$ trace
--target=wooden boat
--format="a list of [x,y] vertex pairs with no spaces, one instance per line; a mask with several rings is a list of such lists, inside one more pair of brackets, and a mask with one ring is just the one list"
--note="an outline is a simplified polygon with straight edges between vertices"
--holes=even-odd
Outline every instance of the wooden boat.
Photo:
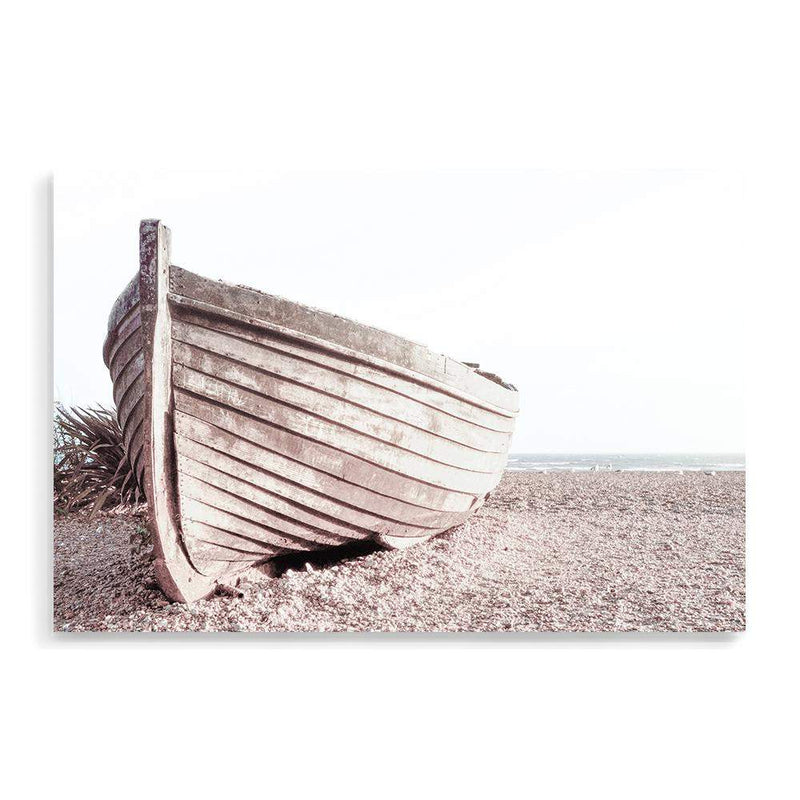
[[170,263],[170,231],[157,220],[145,220],[140,226],[140,270],[112,307],[103,355],[110,373],[126,450],[149,503],[158,582],[174,601],[193,601],[236,579],[236,574],[286,552],[327,548],[356,540],[374,539],[389,547],[403,547],[454,527],[475,512],[504,471],[518,404],[517,390],[500,379],[389,333],[264,293],[203,278]]

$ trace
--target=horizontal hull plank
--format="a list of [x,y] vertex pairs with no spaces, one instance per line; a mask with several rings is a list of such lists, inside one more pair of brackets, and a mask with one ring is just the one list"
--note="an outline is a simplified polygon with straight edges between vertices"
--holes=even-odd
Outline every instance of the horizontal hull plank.
[[334,546],[350,539],[369,539],[372,531],[343,523],[334,518],[295,503],[291,503],[279,495],[267,491],[247,481],[243,477],[232,475],[185,455],[187,440],[178,441],[179,450],[177,457],[179,474],[195,478],[207,485],[245,501],[244,509],[248,509],[248,503],[258,507],[258,511],[273,515],[268,523],[277,526],[283,521],[289,525],[285,532],[299,536],[305,529],[294,530],[293,523],[297,523],[338,539],[319,543]]
[[146,485],[145,480],[145,461],[141,454],[135,465],[135,474],[140,488],[143,491]]
[[119,376],[133,359],[142,351],[142,340],[141,331],[138,329],[127,338],[121,344],[119,348],[115,350],[110,362],[109,370],[113,381],[116,381]]
[[144,383],[144,374],[140,373],[126,393],[121,402],[117,407],[117,413],[119,422],[123,430],[127,427],[132,416],[143,405],[145,384]]
[[197,543],[205,543],[228,551],[248,553],[258,559],[262,559],[286,552],[284,549],[234,535],[229,532],[201,522],[188,518],[184,520],[183,533],[187,548],[192,552]]
[[130,455],[129,459],[137,474],[137,478],[140,471],[143,472],[144,464],[144,448],[147,442],[144,434],[141,430],[133,438],[130,449],[128,451]]
[[194,569],[206,577],[224,584],[232,579],[238,573],[254,565],[268,560],[272,555],[263,556],[245,551],[238,551],[201,540],[192,539],[191,544],[186,548],[189,559]]
[[[200,479],[187,472],[182,472],[179,467],[178,480],[180,495],[195,499],[215,508],[260,526],[264,529],[302,545],[302,549],[322,547],[334,547],[356,538],[325,530],[315,524],[300,520],[297,515],[293,518],[270,508],[256,501],[239,493],[247,490],[251,497],[257,497],[262,500],[257,491],[249,491],[234,480],[226,481],[219,479],[218,483],[228,483],[224,489]],[[182,459],[180,466],[187,467],[186,461]]]
[[514,413],[518,411],[517,393],[480,375],[466,365],[431,351],[426,347],[386,332],[344,318],[254,290],[210,280],[174,266],[171,271],[171,294],[233,313],[247,320],[256,320],[319,342],[330,348],[339,348],[437,382],[501,409]]
[[104,347],[104,357],[108,367],[112,361],[116,351],[129,339],[131,335],[140,330],[142,322],[140,306],[137,304],[121,322],[119,326],[108,331]]
[[[258,554],[247,551],[238,551],[201,540],[197,540],[189,552],[190,557],[194,566],[199,568],[203,574],[210,575],[216,578],[221,578],[227,574],[233,574],[252,565],[259,560],[263,560]],[[231,568],[236,566],[240,569]]]
[[118,408],[123,401],[128,392],[136,382],[138,378],[142,377],[144,372],[144,361],[142,352],[140,351],[122,372],[114,383],[113,388],[113,394],[116,407]]
[[104,358],[108,367],[113,363],[116,355],[121,347],[132,338],[141,338],[141,317],[137,308],[131,317],[127,319],[122,327],[113,331],[109,332],[107,340],[104,346]]
[[281,548],[260,545],[230,534],[212,526],[192,520],[185,520],[183,527],[183,538],[184,546],[194,567],[206,576],[216,579],[267,560],[286,551]]
[[459,492],[433,485],[381,467],[370,460],[359,458],[348,452],[308,439],[225,405],[190,393],[176,386],[175,397],[176,409],[213,425],[246,440],[339,479],[403,502],[435,511],[467,511],[478,493]]
[[125,425],[120,425],[123,432],[123,442],[127,451],[130,453],[133,446],[133,438],[138,434],[142,436],[146,435],[147,431],[145,424],[145,408],[144,397],[142,400],[131,413],[126,421]]
[[412,427],[482,452],[503,452],[510,438],[509,434],[490,431],[417,402],[411,398],[353,377],[257,344],[198,326],[173,321],[174,359],[186,363],[182,358],[194,352],[213,354],[233,363],[239,363],[258,370],[263,379],[271,377],[289,386],[296,385],[347,403],[361,409],[408,425]]
[[270,332],[241,324],[219,316],[205,315],[178,303],[173,318],[173,335],[176,339],[203,347],[208,335],[221,334],[216,347],[205,347],[225,355],[236,355],[239,341],[257,345],[263,354],[253,365],[273,369],[273,355],[283,356],[277,363],[294,363],[293,373],[300,376],[286,375],[300,381],[309,372],[316,375],[321,370],[341,376],[346,385],[355,382],[357,386],[377,387],[381,390],[411,401],[424,410],[439,412],[493,434],[510,435],[513,430],[515,415],[507,412],[499,413],[485,409],[470,402],[413,380],[372,366],[364,362]]
[[243,412],[277,427],[294,433],[305,439],[330,446],[405,476],[447,489],[474,494],[486,492],[484,488],[498,469],[502,469],[500,461],[493,457],[492,468],[480,471],[450,465],[371,437],[337,423],[276,402],[262,395],[176,363],[172,374],[175,386],[199,396]]
[[144,487],[144,470],[146,462],[146,447],[149,442],[149,426],[145,417],[145,408],[144,395],[142,394],[139,400],[131,411],[124,423],[120,423],[123,434],[123,443],[128,459],[136,474],[140,487]]
[[[206,450],[213,450],[215,461],[207,461],[227,470],[227,464],[249,465],[249,473],[263,475],[264,488],[272,488],[267,482],[273,475],[279,479],[275,492],[282,486],[287,495],[311,505],[311,497],[319,497],[320,510],[337,509],[342,518],[366,526],[366,520],[383,520],[391,524],[417,529],[422,533],[438,528],[448,528],[460,523],[473,498],[462,495],[451,495],[456,511],[431,509],[400,500],[341,479],[330,473],[298,461],[255,442],[259,435],[258,430],[251,429],[258,424],[243,417],[237,426],[238,433],[234,433],[177,409],[174,422],[176,435],[194,441],[197,445],[196,455],[199,460]],[[206,414],[216,419],[224,413],[217,406],[206,406]],[[194,410],[203,413],[202,405],[195,400]],[[336,469],[336,464],[327,464],[328,469]],[[251,438],[243,438],[242,433],[249,433]],[[374,476],[374,467],[370,474]]]
[[237,460],[201,444],[176,435],[176,448],[179,471],[190,475],[287,517],[349,539],[367,539],[378,533],[419,537],[440,532],[442,527],[432,529],[405,525],[380,517],[370,515],[329,499]]
[[[189,491],[180,495],[180,511],[182,524],[189,521],[199,522],[226,532],[232,536],[249,542],[262,544],[281,552],[301,552],[320,548],[310,540],[288,536],[279,531],[265,526],[254,521],[250,518],[241,516],[217,506],[204,491],[204,499],[199,499],[193,495],[199,492],[193,492]],[[335,546],[325,543],[325,547]]]
[[[307,418],[310,414],[324,423],[333,423],[387,444],[459,469],[466,469],[481,472],[491,472],[506,464],[507,456],[505,448],[498,452],[486,452],[464,445],[438,434],[414,427],[391,416],[395,409],[380,409],[380,413],[306,386],[282,379],[241,363],[180,342],[175,342],[173,348],[174,362],[216,382],[223,381],[243,388],[262,399],[262,404],[268,405],[279,415],[292,418],[297,425],[298,413],[307,419],[306,424],[315,424]],[[278,412],[276,403],[285,408],[285,412]]]
[[[119,325],[113,330],[112,334],[116,341],[121,343],[134,331],[140,328],[141,324],[141,314],[138,302],[121,321]],[[113,346],[109,350],[113,350]]]

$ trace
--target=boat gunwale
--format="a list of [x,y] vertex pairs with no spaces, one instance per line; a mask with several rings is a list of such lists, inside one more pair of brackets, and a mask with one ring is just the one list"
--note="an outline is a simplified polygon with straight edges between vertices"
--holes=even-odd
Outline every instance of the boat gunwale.
[[214,280],[177,265],[172,265],[170,273],[170,293],[189,297],[175,288],[185,276],[217,289],[221,288],[247,293],[296,308],[308,313],[315,318],[325,318],[329,323],[339,322],[354,326],[360,332],[375,334],[378,340],[391,340],[395,345],[412,350],[419,356],[432,356],[465,368],[465,374],[474,374],[501,388],[514,393],[518,393],[516,387],[495,375],[491,377],[474,366],[434,351],[426,345],[387,330],[329,311],[243,284],[234,284],[220,279]]
[[[170,276],[168,302],[195,310],[201,317],[204,313],[266,330],[337,354],[351,360],[364,363],[422,385],[428,386],[455,398],[508,418],[516,417],[519,410],[517,389],[512,384],[487,377],[483,372],[449,356],[437,353],[422,344],[364,323],[253,288],[210,279],[176,265],[169,265]],[[445,366],[450,363],[463,367],[462,382],[475,384],[475,391],[481,386],[503,394],[510,400],[517,400],[506,408],[471,391],[471,387],[457,386],[433,374],[403,366],[380,356],[352,348],[319,336],[229,308],[194,298],[175,290],[175,275],[189,277],[203,283],[233,291],[248,292],[330,320],[338,320],[353,326],[358,332],[371,333],[390,341],[397,347],[410,349],[414,356],[442,359]],[[111,348],[118,337],[121,324],[140,302],[137,274],[128,284],[116,300],[108,319],[108,330],[103,349],[104,361],[108,367]],[[439,375],[448,374],[443,369]]]
[[[507,416],[485,408],[434,387],[393,373],[387,369],[380,369],[361,360],[357,360],[288,336],[244,323],[229,317],[224,318],[173,304],[173,331],[178,326],[179,332],[173,336],[179,341],[195,344],[185,337],[185,329],[198,329],[278,354],[282,358],[309,364],[314,369],[332,373],[357,382],[369,385],[435,412],[491,433],[506,436],[512,435],[516,414]],[[426,391],[423,396],[411,387],[421,387]],[[508,427],[491,427],[500,423],[501,418]],[[438,402],[432,400],[435,395],[442,395]],[[486,417],[494,417],[492,424],[488,424]],[[454,408],[450,400],[456,400],[459,405]]]
[[[219,318],[233,320],[243,325],[260,328],[323,350],[335,353],[349,360],[366,364],[382,371],[394,374],[408,381],[435,389],[442,393],[501,416],[512,419],[518,415],[518,408],[504,408],[460,388],[444,382],[431,375],[407,368],[379,357],[359,351],[301,331],[283,326],[276,323],[172,292],[168,296],[171,304],[191,309],[200,314],[208,314]],[[510,398],[518,399],[518,391],[496,383],[462,364],[470,374],[474,375],[490,384],[508,392]],[[454,363],[461,364],[445,356],[440,356]],[[294,305],[309,309],[296,302]],[[432,355],[438,355],[429,350]]]

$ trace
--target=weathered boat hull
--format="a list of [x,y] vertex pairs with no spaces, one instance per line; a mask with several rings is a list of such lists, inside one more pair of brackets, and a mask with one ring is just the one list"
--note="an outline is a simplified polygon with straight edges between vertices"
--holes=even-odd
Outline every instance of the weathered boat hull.
[[140,228],[140,272],[120,296],[111,313],[103,357],[110,371],[126,449],[149,503],[159,583],[172,600],[189,601],[207,595],[242,570],[286,552],[326,548],[355,540],[374,539],[396,548],[457,526],[477,509],[502,476],[519,402],[514,388],[399,337],[257,291],[211,281],[170,264],[168,229],[151,219]]

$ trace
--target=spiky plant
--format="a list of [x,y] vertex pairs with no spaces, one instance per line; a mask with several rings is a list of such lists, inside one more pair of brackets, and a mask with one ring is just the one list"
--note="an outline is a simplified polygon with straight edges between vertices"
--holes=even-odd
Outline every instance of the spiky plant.
[[57,403],[54,420],[54,509],[62,513],[89,507],[91,516],[103,508],[124,504],[134,504],[143,501],[143,495],[134,471],[125,452],[122,433],[115,411],[101,407],[84,409],[79,407],[67,408]]

